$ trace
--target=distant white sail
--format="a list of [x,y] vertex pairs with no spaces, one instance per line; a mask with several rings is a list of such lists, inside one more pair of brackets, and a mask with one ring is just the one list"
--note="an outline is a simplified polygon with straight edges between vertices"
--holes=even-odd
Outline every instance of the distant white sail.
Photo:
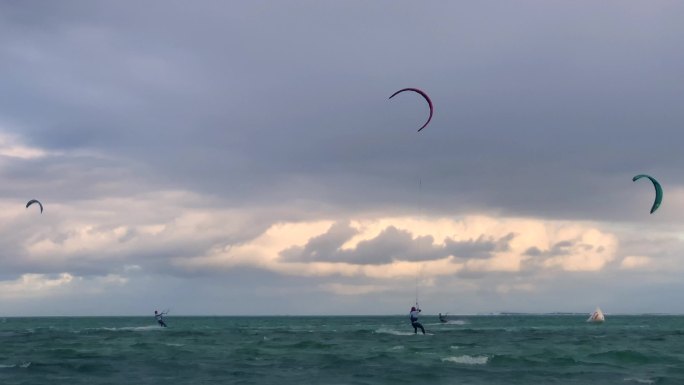
[[596,309],[590,316],[587,320],[587,322],[600,323],[605,321],[605,318],[603,313],[599,307],[596,308]]

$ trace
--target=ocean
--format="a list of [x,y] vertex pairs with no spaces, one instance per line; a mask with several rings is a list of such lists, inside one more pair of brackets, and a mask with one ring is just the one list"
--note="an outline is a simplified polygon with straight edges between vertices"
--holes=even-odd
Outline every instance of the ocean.
[[414,335],[406,315],[392,316],[306,317],[167,317],[168,328],[157,327],[153,317],[78,317],[0,318],[0,384],[259,384],[535,384],[684,384],[684,316],[606,316],[605,324],[587,324],[585,315],[504,315],[456,317],[447,324],[439,323],[437,316],[422,316],[420,320],[427,329],[428,335]]

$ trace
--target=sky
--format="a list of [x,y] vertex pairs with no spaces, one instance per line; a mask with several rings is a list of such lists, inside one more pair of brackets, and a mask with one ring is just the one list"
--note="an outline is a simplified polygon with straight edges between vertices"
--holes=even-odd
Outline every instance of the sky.
[[[597,305],[608,313],[684,313],[684,267],[684,150],[684,70],[684,3],[677,1],[391,1],[124,1],[30,1],[0,1],[0,316],[145,315],[167,308],[177,315],[288,315],[405,314],[418,298],[425,313],[478,314],[496,312],[591,312]],[[655,192],[648,180],[631,181],[642,172],[657,178],[665,189],[662,206],[649,215]],[[421,96],[410,92],[387,98],[406,86],[421,88],[434,100],[434,118],[419,134],[429,110]],[[29,199],[40,199],[46,211],[24,206]]]

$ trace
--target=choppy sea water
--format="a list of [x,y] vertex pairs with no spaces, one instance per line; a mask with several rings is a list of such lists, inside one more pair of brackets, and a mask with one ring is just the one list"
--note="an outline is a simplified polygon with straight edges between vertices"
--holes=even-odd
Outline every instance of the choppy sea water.
[[383,384],[680,384],[684,384],[684,316],[608,316],[605,325],[586,324],[586,316],[464,316],[445,324],[439,323],[436,316],[422,316],[428,335],[414,335],[406,316],[360,317],[168,317],[168,329],[157,327],[152,317],[0,318],[0,384]]

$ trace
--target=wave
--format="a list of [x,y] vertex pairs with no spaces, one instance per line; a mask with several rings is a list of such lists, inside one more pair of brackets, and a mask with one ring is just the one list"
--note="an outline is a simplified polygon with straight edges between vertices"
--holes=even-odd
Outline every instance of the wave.
[[450,325],[465,325],[470,323],[464,320],[450,320],[445,323],[445,324]]
[[29,360],[28,362],[24,362],[20,364],[0,364],[0,369],[13,368],[19,367],[20,368],[28,368],[31,364],[31,362]]
[[148,326],[126,327],[105,327],[89,329],[89,330],[93,330],[118,331],[160,331],[165,329],[165,328],[155,325],[150,325]]
[[399,331],[392,329],[384,328],[380,328],[374,331],[374,333],[379,334],[389,334],[393,335],[406,336],[413,335],[416,333],[411,332],[407,332]]
[[453,356],[442,358],[442,362],[452,362],[460,364],[473,365],[484,365],[489,361],[489,357],[485,356],[475,356],[464,355],[460,356]]
[[625,364],[644,364],[661,361],[661,357],[657,357],[632,350],[611,350],[609,351],[592,354],[588,356],[591,359],[607,360]]
[[303,340],[305,341],[300,341],[290,345],[282,346],[287,348],[304,349],[334,349],[335,345],[327,343],[321,341],[311,340]]
[[434,326],[453,325],[464,325],[469,324],[469,322],[465,320],[450,320],[446,322],[425,323],[423,323],[423,325],[430,326]]
[[629,382],[635,382],[641,384],[653,384],[656,382],[653,380],[649,379],[631,378],[625,378],[624,381]]

